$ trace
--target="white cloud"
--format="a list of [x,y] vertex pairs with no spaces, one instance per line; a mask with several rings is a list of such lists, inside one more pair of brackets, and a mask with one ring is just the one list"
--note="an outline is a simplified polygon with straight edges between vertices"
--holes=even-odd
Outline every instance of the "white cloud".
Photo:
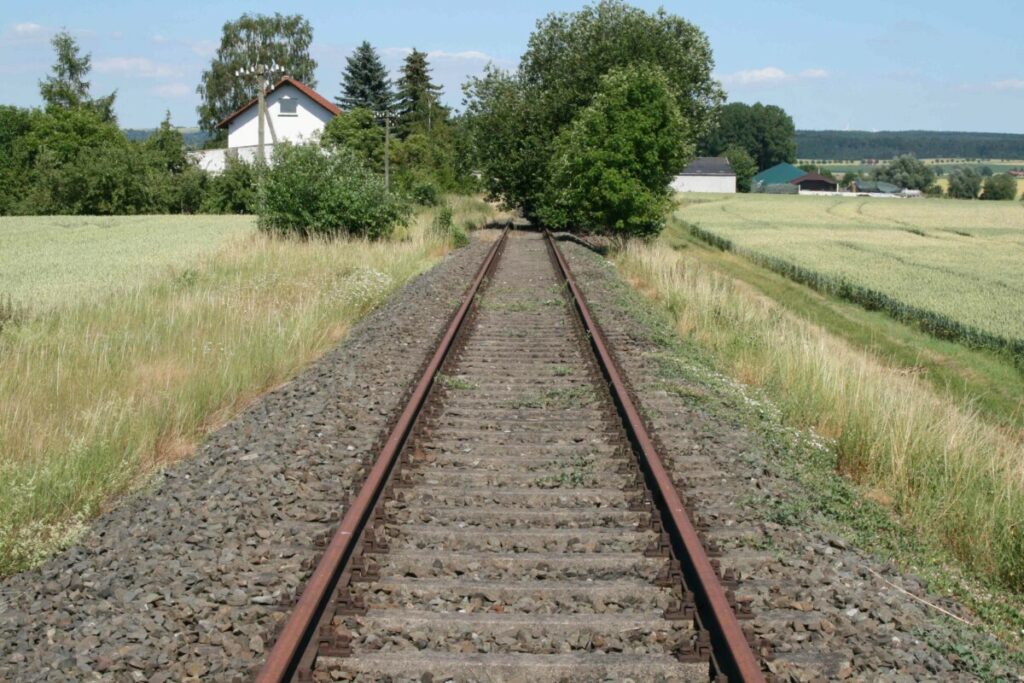
[[101,73],[117,73],[140,78],[170,78],[182,75],[181,69],[175,66],[156,62],[144,57],[115,57],[96,61],[94,65],[97,71]]
[[727,74],[717,77],[725,85],[736,85],[740,86],[774,84],[803,80],[822,79],[828,77],[829,73],[825,69],[813,68],[806,69],[796,74],[791,74],[778,67],[770,66],[763,68],[739,71],[732,74]]
[[13,25],[13,33],[20,36],[29,36],[44,32],[44,27],[39,24],[31,22],[26,22]]
[[800,72],[799,77],[806,79],[816,79],[827,78],[829,74],[825,69],[810,68]]
[[1024,90],[1024,80],[1020,79],[1009,79],[1007,80],[999,81],[992,84],[992,87],[997,90],[1003,91],[1010,90]]
[[178,98],[185,97],[193,93],[193,88],[186,84],[176,82],[155,86],[150,89],[151,94],[167,98]]
[[428,53],[428,59],[441,59],[461,61],[478,61],[483,62],[496,61],[489,55],[479,51],[475,51],[447,52],[443,50],[435,50]]

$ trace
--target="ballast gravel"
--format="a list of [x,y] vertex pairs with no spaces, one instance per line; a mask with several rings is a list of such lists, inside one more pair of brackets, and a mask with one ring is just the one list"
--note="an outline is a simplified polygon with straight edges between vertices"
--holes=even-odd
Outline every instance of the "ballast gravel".
[[491,245],[477,239],[413,281],[355,327],[344,342],[285,385],[266,395],[206,440],[196,457],[166,470],[151,487],[95,521],[80,543],[35,569],[0,581],[0,682],[53,681],[247,681],[272,642],[274,630],[292,596],[311,571],[311,548],[324,539],[343,514],[338,493],[349,490],[362,460],[383,433]]
[[[562,249],[629,382],[642,411],[652,426],[667,466],[695,520],[721,552],[721,567],[734,573],[736,599],[753,613],[750,622],[757,637],[772,644],[760,652],[768,656],[768,669],[780,681],[977,681],[961,655],[979,643],[957,642],[956,651],[942,652],[926,643],[924,635],[951,634],[950,620],[939,610],[965,617],[964,607],[945,597],[928,594],[921,582],[830,533],[815,517],[781,524],[776,513],[785,504],[802,496],[799,487],[773,459],[771,448],[732,411],[721,407],[737,401],[736,390],[699,380],[707,368],[683,372],[670,346],[642,312],[650,306],[623,282],[610,263],[580,245],[562,241]],[[1005,670],[996,665],[989,680],[1024,681],[1024,673]],[[1000,647],[987,636],[973,634],[992,648]]]

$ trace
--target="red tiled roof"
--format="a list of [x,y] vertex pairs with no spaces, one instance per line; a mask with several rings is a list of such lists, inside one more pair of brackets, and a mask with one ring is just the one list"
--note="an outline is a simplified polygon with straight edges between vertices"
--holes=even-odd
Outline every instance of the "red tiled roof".
[[[339,115],[341,111],[338,107],[311,88],[305,84],[291,77],[285,76],[278,81],[267,93],[269,95],[285,84],[290,84],[302,92],[323,108],[335,116]],[[234,119],[256,103],[258,98],[254,97],[242,106],[230,114],[217,124],[217,128],[221,128],[226,126]]]

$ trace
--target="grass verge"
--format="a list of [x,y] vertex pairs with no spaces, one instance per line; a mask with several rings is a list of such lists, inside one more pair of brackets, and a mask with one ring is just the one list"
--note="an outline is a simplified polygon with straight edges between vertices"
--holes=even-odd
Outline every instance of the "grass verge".
[[926,382],[889,367],[718,272],[665,246],[632,244],[618,257],[621,272],[670,313],[678,333],[711,350],[723,371],[747,384],[760,387],[779,405],[784,421],[801,429],[810,428],[833,443],[840,471],[874,490],[924,538],[948,549],[965,567],[1016,591],[1024,589],[1024,454],[1020,441],[981,419],[974,411],[937,394]]
[[[237,238],[204,261],[107,297],[60,307],[5,327],[0,334],[0,482],[0,576],[32,566],[78,537],[88,521],[118,495],[144,482],[154,471],[190,455],[205,432],[229,418],[255,397],[292,376],[343,338],[352,324],[384,300],[392,292],[441,258],[449,248],[430,233],[434,210],[421,212],[393,241],[348,240],[303,242],[252,235]],[[456,220],[485,219],[491,216],[489,205],[476,200],[452,198]]]

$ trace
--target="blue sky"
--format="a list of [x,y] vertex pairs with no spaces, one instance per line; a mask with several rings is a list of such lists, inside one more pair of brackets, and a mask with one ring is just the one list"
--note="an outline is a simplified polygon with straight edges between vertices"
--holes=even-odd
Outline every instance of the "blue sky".
[[[1024,133],[1024,43],[1021,39],[1021,0],[989,0],[981,5],[954,0],[811,2],[804,0],[665,2],[665,8],[697,24],[708,34],[715,53],[716,72],[734,101],[777,103],[792,114],[799,128],[963,130]],[[491,60],[504,67],[515,66],[537,19],[550,12],[579,9],[583,2],[415,2],[411,0],[271,3],[212,0],[205,2],[86,2],[67,0],[27,3],[4,0],[0,26],[0,104],[39,105],[37,81],[46,74],[53,60],[48,40],[61,26],[70,30],[93,57],[94,95],[118,89],[116,111],[124,127],[152,127],[170,110],[176,125],[195,125],[196,85],[219,40],[221,24],[245,12],[302,12],[314,26],[313,56],[318,62],[318,90],[333,100],[347,53],[364,38],[378,48],[393,71],[411,46],[427,51],[449,104],[460,105],[460,83]],[[635,5],[653,10],[663,3],[634,1]]]

